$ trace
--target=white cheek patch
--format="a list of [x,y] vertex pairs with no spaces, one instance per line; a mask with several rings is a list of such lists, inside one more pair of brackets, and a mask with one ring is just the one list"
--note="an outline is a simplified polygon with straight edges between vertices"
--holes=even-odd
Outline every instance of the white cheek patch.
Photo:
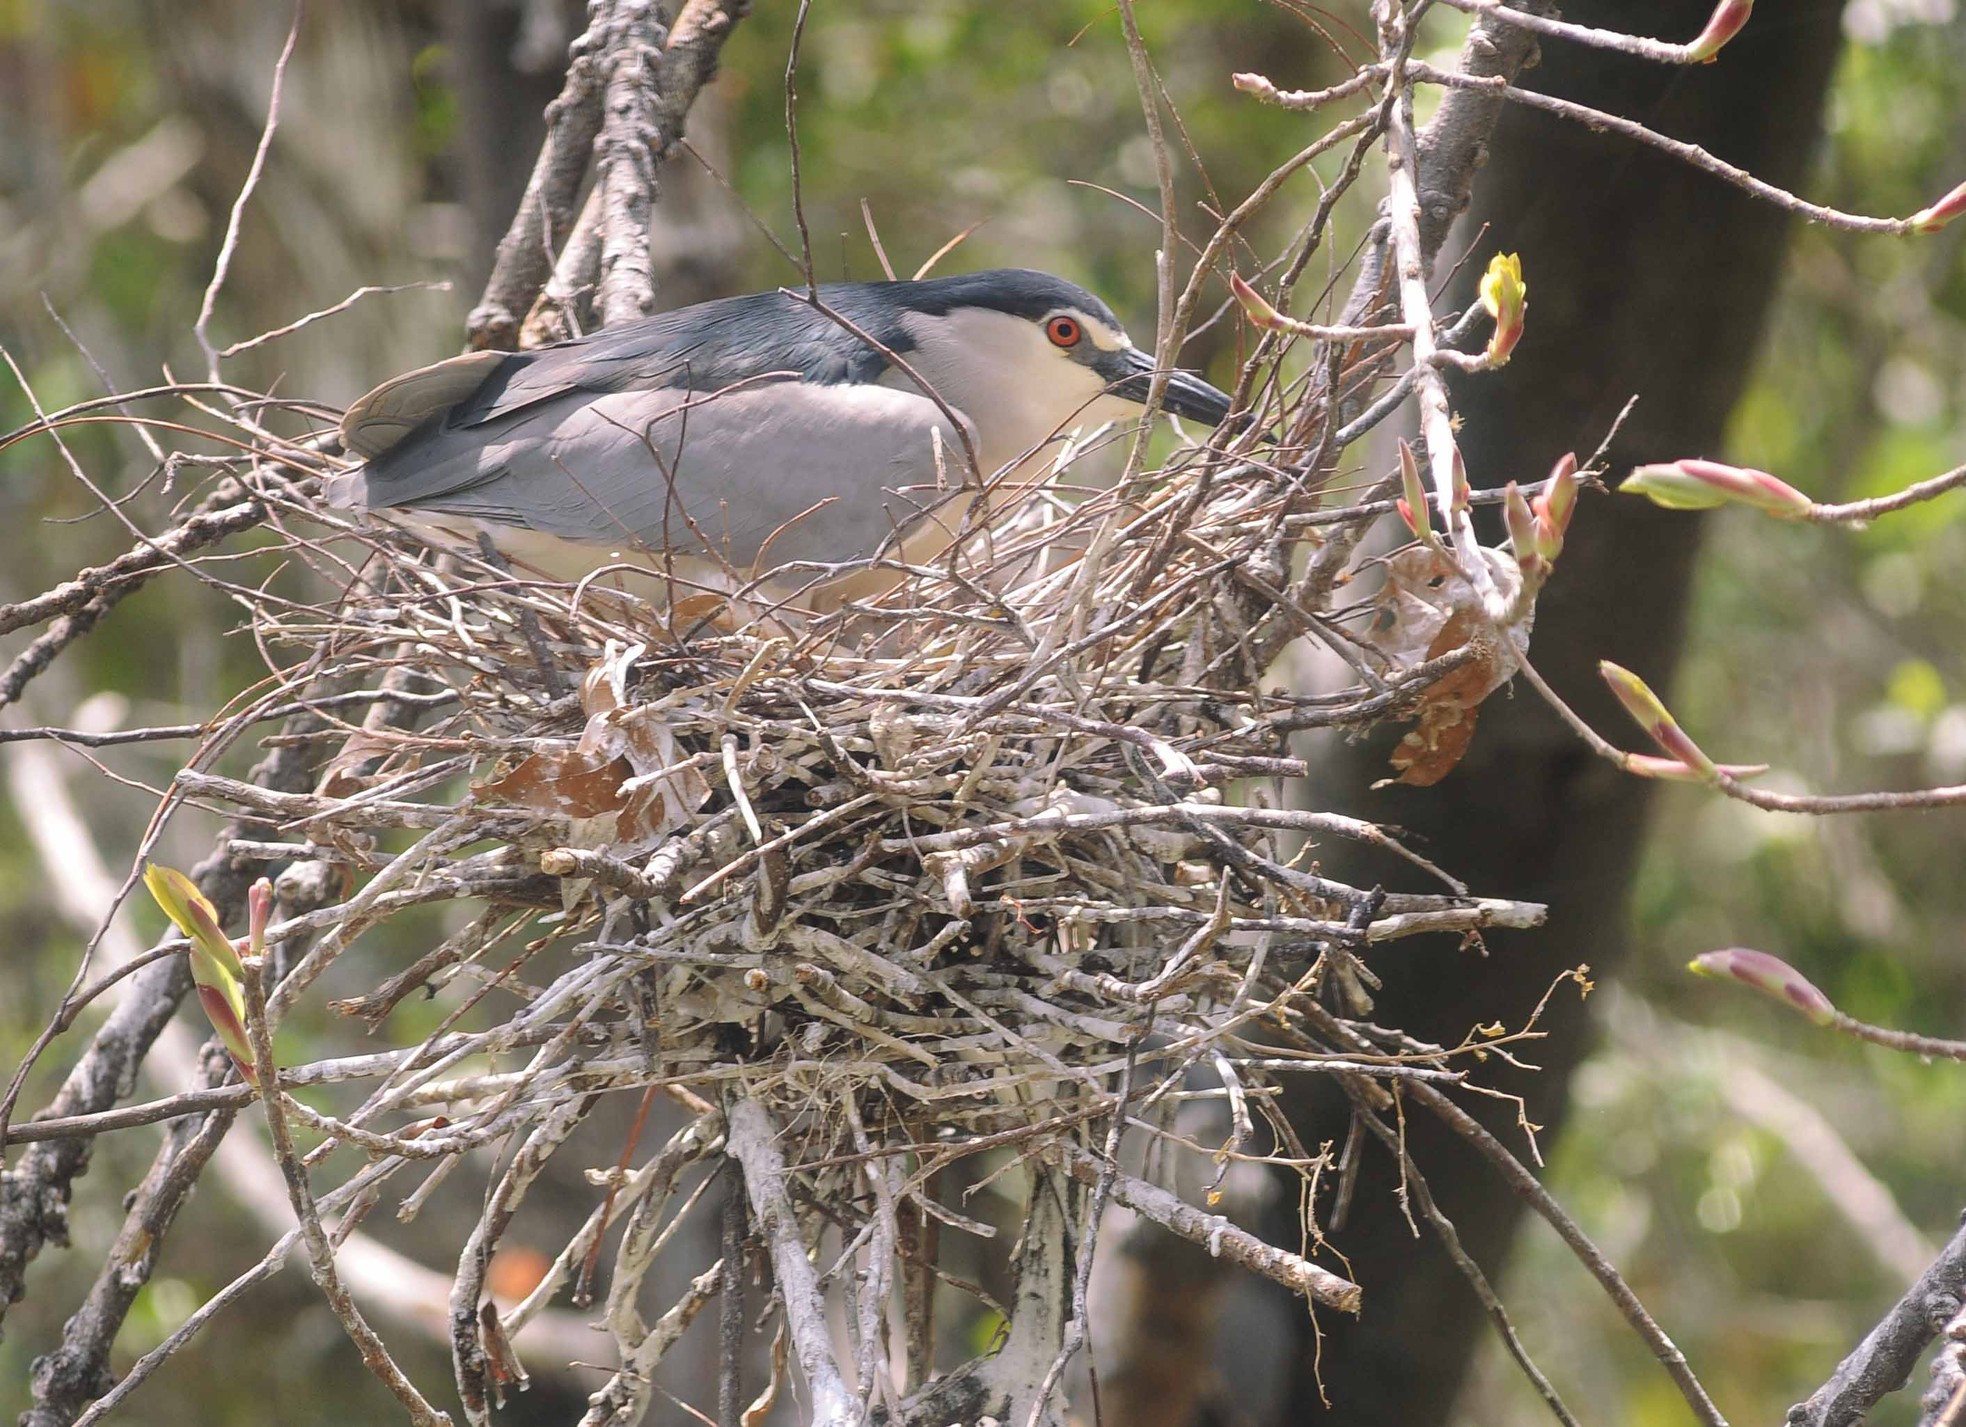
[[[917,344],[906,356],[917,374],[976,425],[979,463],[990,471],[1021,459],[1065,429],[1109,419],[1101,400],[1107,382],[1083,357],[1055,347],[1040,322],[988,309],[968,308],[931,318],[908,315],[901,319]],[[1094,344],[1119,337],[1110,325],[1072,312]],[[898,387],[905,377],[891,379]]]
[[1110,326],[1099,319],[1088,314],[1073,312],[1072,316],[1079,321],[1085,334],[1099,350],[1107,352],[1120,351],[1129,349],[1134,345],[1124,331]]

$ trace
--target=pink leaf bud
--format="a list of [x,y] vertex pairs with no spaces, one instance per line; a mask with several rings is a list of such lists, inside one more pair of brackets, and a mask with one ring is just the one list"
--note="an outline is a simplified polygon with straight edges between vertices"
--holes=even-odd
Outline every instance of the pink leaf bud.
[[1512,544],[1518,557],[1534,553],[1536,545],[1535,517],[1529,502],[1516,482],[1510,480],[1504,490],[1505,518]]
[[1703,781],[1714,782],[1721,776],[1721,770],[1680,727],[1660,700],[1638,676],[1609,661],[1600,661],[1599,672],[1627,712],[1670,758],[1694,770]]
[[1707,509],[1729,504],[1742,504],[1778,517],[1794,518],[1807,514],[1814,506],[1808,496],[1769,473],[1696,458],[1688,458],[1673,462],[1646,465],[1636,468],[1619,488],[1622,493],[1642,495],[1663,508],[1685,510]]
[[[1636,775],[1662,781],[1697,782],[1707,781],[1699,771],[1675,759],[1643,754],[1627,753],[1625,757],[1625,770]],[[1730,780],[1743,781],[1757,777],[1767,772],[1770,764],[1737,765],[1715,764],[1716,768]]]
[[262,877],[254,882],[248,892],[248,929],[247,950],[249,955],[260,956],[264,953],[266,931],[269,924],[274,900],[273,886],[269,879]]
[[1429,508],[1416,457],[1410,444],[1403,438],[1398,441],[1398,452],[1403,494],[1396,503],[1406,523],[1416,536],[1431,543],[1433,536]]
[[1912,216],[1909,222],[1915,230],[1924,233],[1936,232],[1966,213],[1966,183],[1961,183],[1936,203]]
[[1495,323],[1486,351],[1487,360],[1494,366],[1505,365],[1525,330],[1527,286],[1523,279],[1519,254],[1496,254],[1491,260],[1479,284],[1478,295],[1483,307]]
[[1540,552],[1553,561],[1561,551],[1565,534],[1575,508],[1578,485],[1578,464],[1574,453],[1566,453],[1554,465],[1544,492],[1530,503],[1535,517]]
[[1540,551],[1535,517],[1528,500],[1516,482],[1509,482],[1505,488],[1505,516],[1512,552],[1527,584],[1540,585],[1549,572],[1549,562]]
[[1283,315],[1253,287],[1232,271],[1228,278],[1230,289],[1252,323],[1263,329],[1274,329],[1285,325]]
[[1738,35],[1748,22],[1753,6],[1753,0],[1719,0],[1702,32],[1688,47],[1689,58],[1699,62],[1712,63],[1721,48]]
[[153,864],[144,871],[144,881],[154,900],[190,942],[190,966],[201,1004],[219,1037],[247,1082],[257,1084],[253,1058],[244,1023],[245,1011],[240,962],[232,942],[221,930],[216,909],[191,879],[175,869]]
[[1749,948],[1728,948],[1703,954],[1689,963],[1689,969],[1696,974],[1722,979],[1731,979],[1783,1002],[1820,1027],[1836,1024],[1838,1013],[1828,997],[1786,962],[1770,954]]

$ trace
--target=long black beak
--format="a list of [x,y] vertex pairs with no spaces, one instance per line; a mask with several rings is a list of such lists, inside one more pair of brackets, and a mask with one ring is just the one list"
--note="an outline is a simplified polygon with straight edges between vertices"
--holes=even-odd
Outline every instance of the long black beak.
[[[1230,397],[1193,373],[1176,369],[1169,373],[1163,403],[1165,410],[1177,416],[1216,426],[1226,418],[1230,409]],[[1151,354],[1138,348],[1127,348],[1112,355],[1117,372],[1110,388],[1114,395],[1143,405],[1147,399],[1156,367]]]

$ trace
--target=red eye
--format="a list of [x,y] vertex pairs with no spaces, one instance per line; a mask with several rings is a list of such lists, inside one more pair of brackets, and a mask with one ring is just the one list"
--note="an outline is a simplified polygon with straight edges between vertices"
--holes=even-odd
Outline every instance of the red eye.
[[1068,349],[1077,345],[1081,339],[1083,334],[1081,326],[1076,320],[1068,316],[1061,315],[1050,318],[1047,322],[1045,330],[1050,340],[1058,347]]

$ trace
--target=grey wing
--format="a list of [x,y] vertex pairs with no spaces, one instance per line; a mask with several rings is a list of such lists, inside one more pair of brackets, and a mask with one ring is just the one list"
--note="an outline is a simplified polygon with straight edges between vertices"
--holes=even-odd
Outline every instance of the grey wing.
[[672,314],[526,353],[471,352],[390,378],[348,407],[339,426],[345,451],[373,460],[394,448],[432,422],[452,429],[493,423],[536,404],[578,392],[687,385],[691,354],[701,343],[690,338]]
[[427,422],[445,415],[480,389],[492,372],[507,360],[507,353],[486,351],[470,353],[402,374],[374,388],[348,407],[339,426],[344,449],[352,455],[373,459],[401,443]]
[[776,291],[713,301],[605,329],[577,339],[519,353],[474,352],[390,379],[350,407],[342,422],[343,446],[354,454],[374,457],[412,434],[419,422],[439,416],[451,430],[492,424],[574,392],[597,394],[664,387],[714,391],[779,373],[827,384],[871,384],[887,369],[886,356],[798,298]]
[[714,393],[667,389],[601,393],[573,392],[534,403],[504,420],[470,427],[430,426],[367,463],[343,503],[457,515],[632,552],[708,555],[747,573],[796,561],[842,562],[874,556],[889,537],[950,497],[964,470],[963,440],[932,400],[882,385],[827,385],[787,380]]

